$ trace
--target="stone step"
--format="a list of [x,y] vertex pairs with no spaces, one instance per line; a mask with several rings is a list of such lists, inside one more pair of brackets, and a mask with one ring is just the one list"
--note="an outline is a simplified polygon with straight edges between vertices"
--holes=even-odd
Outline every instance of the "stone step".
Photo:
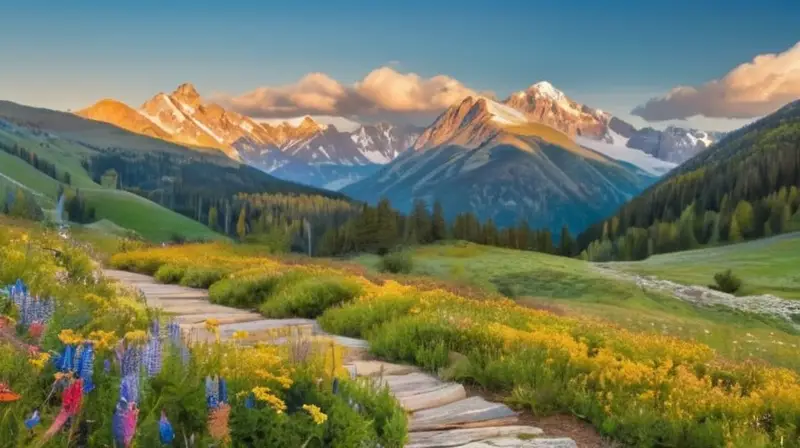
[[473,442],[457,446],[460,448],[577,448],[575,441],[569,438],[544,438],[522,439],[511,437],[503,437]]
[[401,406],[408,412],[414,412],[443,406],[455,402],[466,399],[467,395],[464,387],[460,384],[454,383],[443,384],[434,389],[428,390],[424,392],[404,395],[395,394]]
[[227,313],[205,314],[195,314],[175,316],[173,319],[183,327],[189,327],[197,325],[204,326],[205,321],[212,318],[218,320],[220,324],[228,324],[254,321],[263,319],[263,316],[257,313],[249,312],[243,313]]
[[510,437],[519,438],[519,436],[527,437],[540,436],[544,432],[539,428],[531,426],[501,426],[496,427],[457,429],[442,431],[433,431],[413,432],[409,434],[409,438],[405,448],[441,448],[458,447],[473,442],[496,438],[505,438]]
[[467,428],[510,425],[518,421],[518,414],[503,404],[489,402],[482,398],[476,396],[457,401],[446,405],[413,413],[410,418],[409,431],[427,431],[457,428]]
[[394,364],[380,361],[368,360],[360,360],[352,363],[354,371],[357,376],[379,376],[402,375],[415,372],[419,372],[418,368],[413,366]]

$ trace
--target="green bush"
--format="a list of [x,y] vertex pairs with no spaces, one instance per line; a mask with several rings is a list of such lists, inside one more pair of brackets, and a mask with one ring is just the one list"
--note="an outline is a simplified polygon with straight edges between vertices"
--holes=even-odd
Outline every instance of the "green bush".
[[380,271],[385,273],[406,274],[410,274],[413,269],[413,259],[410,253],[405,251],[399,251],[395,252],[391,252],[381,257],[379,268]]
[[252,277],[229,279],[224,279],[212,284],[209,290],[209,298],[212,303],[241,308],[251,308],[256,307],[262,303],[274,290],[283,276],[281,273],[271,273]]
[[729,268],[727,271],[716,273],[714,276],[715,284],[709,286],[713,289],[730,294],[736,293],[742,286],[742,280],[734,274]]
[[188,268],[180,282],[182,286],[206,289],[223,278],[227,272],[221,269],[197,268]]
[[380,325],[408,314],[409,310],[415,305],[417,299],[413,297],[385,298],[377,301],[351,303],[345,306],[328,308],[318,320],[323,329],[329,332],[346,336],[360,338],[366,337],[370,330]]
[[353,299],[361,292],[360,284],[345,278],[336,276],[310,277],[293,278],[289,277],[282,278],[279,286],[276,290],[259,308],[260,312],[266,316],[275,318],[296,317],[314,318],[320,315],[329,308],[343,303]]
[[158,282],[168,284],[177,284],[181,282],[187,270],[186,266],[167,264],[161,266],[155,273],[154,277]]

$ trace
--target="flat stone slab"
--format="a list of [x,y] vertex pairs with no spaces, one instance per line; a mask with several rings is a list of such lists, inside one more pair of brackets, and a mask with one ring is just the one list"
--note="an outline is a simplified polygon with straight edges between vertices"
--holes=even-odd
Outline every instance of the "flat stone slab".
[[395,394],[401,406],[407,411],[412,412],[439,407],[465,399],[467,395],[465,388],[460,384],[454,382],[449,384],[443,384],[433,389],[421,393],[417,393],[401,395]]
[[443,406],[416,412],[410,417],[409,431],[438,430],[453,428],[461,428],[495,426],[501,426],[516,423],[518,419],[517,414],[507,406],[503,404],[489,402],[482,398],[476,396],[457,401]]
[[538,436],[543,434],[542,429],[531,426],[502,426],[500,427],[472,428],[468,429],[457,429],[445,431],[431,431],[415,432],[409,433],[409,438],[405,448],[445,448],[462,446],[468,443],[490,439],[499,438],[518,438],[518,436]]
[[210,304],[209,302],[205,301],[182,300],[166,304],[160,303],[157,305],[152,305],[148,300],[148,306],[162,309],[164,312],[176,315],[191,315],[230,314],[249,314],[250,312],[246,310],[240,310],[223,306]]
[[537,438],[524,440],[512,437],[504,437],[474,442],[458,446],[461,448],[578,448],[574,440],[567,438]]
[[424,373],[416,372],[404,375],[400,375],[386,376],[378,380],[379,384],[387,385],[394,394],[399,396],[404,395],[424,392],[430,390],[440,387],[446,384],[436,377]]
[[419,371],[419,369],[413,366],[402,365],[383,362],[381,361],[362,360],[353,362],[352,365],[357,376],[377,376],[404,375]]
[[217,319],[221,325],[259,320],[263,319],[263,316],[257,313],[247,312],[243,313],[226,313],[204,314],[195,314],[176,316],[173,318],[175,322],[183,326],[189,327],[197,325],[204,325],[207,319]]

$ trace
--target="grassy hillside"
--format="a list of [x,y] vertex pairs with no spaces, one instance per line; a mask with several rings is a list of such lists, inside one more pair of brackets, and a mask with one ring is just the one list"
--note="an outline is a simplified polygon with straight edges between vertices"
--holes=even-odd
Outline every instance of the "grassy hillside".
[[682,283],[706,285],[712,282],[714,273],[730,269],[744,281],[743,289],[739,291],[738,295],[772,294],[785,298],[800,299],[800,273],[797,268],[800,264],[800,233],[791,233],[765,239],[726,246],[673,253],[654,256],[644,261],[624,263],[612,263],[613,267],[640,274],[652,275]]
[[800,144],[800,101],[796,101],[750,125],[728,134],[716,144],[672,171],[655,185],[624,205],[614,214],[596,223],[578,237],[578,242],[588,258],[595,261],[618,261],[641,260],[654,253],[666,253],[771,236],[792,231],[800,220]]
[[[642,290],[633,283],[623,282],[607,277],[593,269],[589,262],[527,251],[519,251],[459,242],[419,247],[413,250],[414,273],[478,286],[512,296],[518,303],[537,308],[547,309],[561,314],[585,316],[613,322],[627,329],[667,334],[707,344],[726,356],[736,359],[756,357],[781,366],[800,369],[800,362],[794,354],[800,343],[800,335],[786,324],[769,318],[716,308],[699,308],[660,293]],[[375,255],[363,255],[353,260],[375,271],[379,260]]]
[[[78,162],[71,162],[68,150],[53,143],[49,152],[40,147],[36,155],[54,162],[60,168],[70,172],[75,186],[80,187],[90,205],[95,207],[98,218],[107,219],[119,226],[136,231],[146,238],[155,241],[164,241],[169,239],[175,234],[188,238],[197,238],[214,239],[223,237],[197,222],[138,196],[124,191],[105,189],[91,181]],[[40,172],[24,161],[4,152],[0,152],[0,187],[16,188],[20,184],[41,197],[43,207],[54,207],[59,182]],[[35,142],[25,142],[17,138],[17,142],[31,148],[37,148]],[[6,201],[4,193],[2,200]]]

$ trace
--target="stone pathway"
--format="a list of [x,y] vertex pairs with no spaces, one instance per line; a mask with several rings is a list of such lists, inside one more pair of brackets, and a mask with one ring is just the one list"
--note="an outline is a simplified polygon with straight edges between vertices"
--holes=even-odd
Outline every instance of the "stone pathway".
[[452,447],[475,448],[577,448],[576,442],[568,438],[545,438],[540,428],[518,424],[518,414],[504,404],[491,402],[476,396],[468,397],[462,384],[443,381],[414,367],[367,359],[367,341],[333,335],[324,332],[313,319],[267,319],[255,312],[211,304],[206,290],[159,284],[151,277],[122,271],[106,270],[104,275],[141,290],[149,307],[157,307],[172,315],[185,331],[200,339],[214,337],[204,329],[204,320],[212,318],[219,320],[221,340],[229,339],[235,331],[247,331],[251,342],[270,339],[267,335],[279,330],[298,336],[318,336],[331,338],[338,344],[347,348],[346,367],[353,376],[370,378],[376,385],[388,387],[409,416],[409,440],[406,448],[439,448]]

